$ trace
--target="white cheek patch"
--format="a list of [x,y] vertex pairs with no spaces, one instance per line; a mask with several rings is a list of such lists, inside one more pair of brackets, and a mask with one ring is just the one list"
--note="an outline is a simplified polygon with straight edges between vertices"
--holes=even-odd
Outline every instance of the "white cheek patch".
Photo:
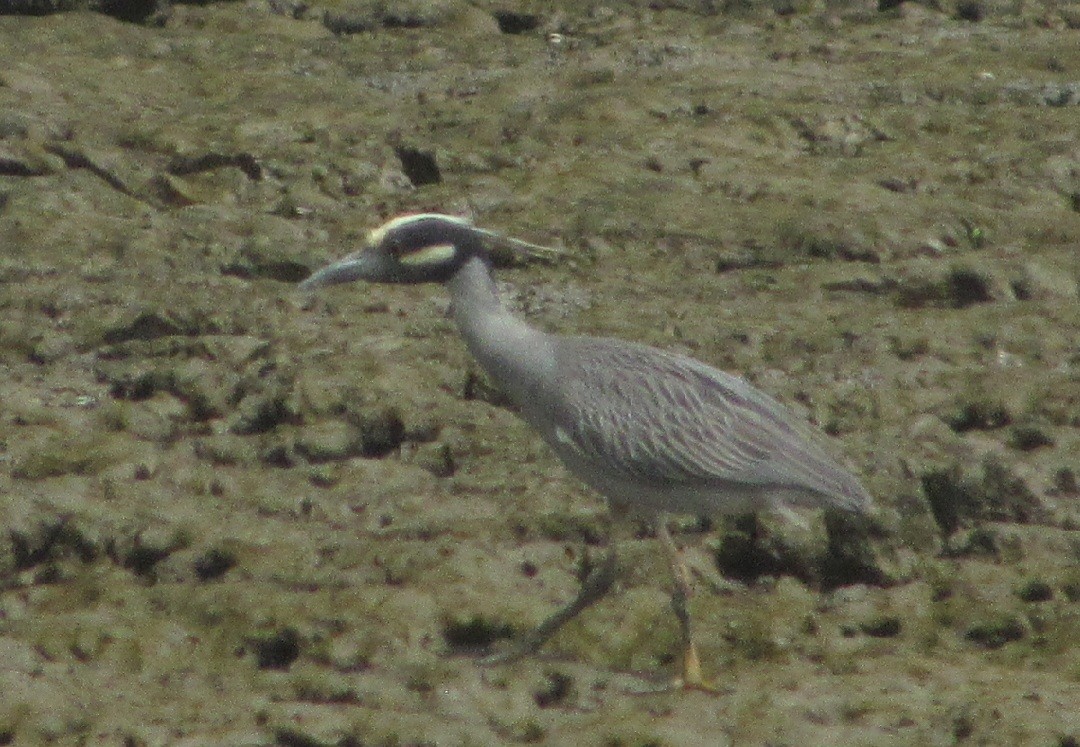
[[454,257],[457,248],[452,244],[434,244],[400,256],[398,261],[403,265],[416,266],[420,266],[430,264],[436,264],[448,261]]

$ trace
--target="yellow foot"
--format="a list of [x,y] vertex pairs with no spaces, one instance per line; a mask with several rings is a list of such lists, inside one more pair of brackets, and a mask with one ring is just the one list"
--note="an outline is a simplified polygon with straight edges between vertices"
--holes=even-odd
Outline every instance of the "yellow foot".
[[704,677],[696,647],[691,642],[684,654],[684,662],[683,677],[676,679],[674,683],[676,687],[685,690],[695,690],[711,694],[718,695],[726,692],[714,683]]
[[683,664],[683,674],[663,684],[651,683],[639,688],[631,688],[626,690],[627,694],[636,695],[651,695],[691,690],[714,695],[730,694],[731,688],[723,687],[704,677],[695,647],[691,645],[684,653]]
[[684,677],[677,677],[664,684],[646,683],[640,686],[630,687],[623,690],[625,694],[638,696],[671,693],[681,691],[696,691],[715,696],[730,694],[731,688],[722,687],[710,681],[703,679],[688,679]]
[[721,695],[729,693],[730,689],[721,687],[714,682],[700,677],[696,678],[686,677],[681,677],[674,680],[672,684],[672,689],[677,689],[697,691],[713,695]]

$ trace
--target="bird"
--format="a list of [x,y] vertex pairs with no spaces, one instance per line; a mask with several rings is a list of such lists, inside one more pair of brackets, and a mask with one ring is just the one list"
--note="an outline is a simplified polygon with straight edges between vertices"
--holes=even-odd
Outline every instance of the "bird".
[[[440,213],[415,213],[395,217],[369,232],[363,248],[314,272],[299,285],[306,294],[325,286],[361,280],[377,283],[441,283],[449,290],[451,315],[472,356],[527,423],[548,444],[569,471],[602,496],[615,511],[633,513],[651,520],[668,556],[674,581],[671,604],[681,628],[681,674],[673,682],[686,688],[714,690],[702,669],[687,604],[691,591],[689,575],[666,524],[671,514],[734,515],[768,510],[831,509],[860,514],[873,514],[873,500],[860,481],[829,455],[821,437],[784,406],[743,379],[681,354],[620,339],[552,334],[528,325],[503,306],[493,276],[494,248],[508,246],[522,257],[556,257],[560,251],[481,229],[465,218]],[[488,663],[507,661],[538,651],[565,623],[606,595],[619,575],[614,541],[584,578],[576,597],[505,653],[489,656]]]

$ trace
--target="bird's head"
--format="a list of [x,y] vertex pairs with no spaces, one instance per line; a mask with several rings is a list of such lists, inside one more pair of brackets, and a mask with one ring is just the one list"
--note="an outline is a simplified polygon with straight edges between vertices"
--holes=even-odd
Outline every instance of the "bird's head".
[[486,263],[493,261],[508,263],[538,261],[551,263],[565,256],[564,250],[534,244],[479,228],[462,218],[437,213],[423,213],[398,216],[368,233],[365,248],[319,269],[300,284],[300,290],[309,291],[328,285],[363,280],[372,282],[408,284],[430,282],[446,282],[471,259],[479,258]]
[[312,290],[323,286],[360,280],[374,282],[404,284],[447,281],[469,259],[475,257],[487,258],[488,252],[484,244],[486,233],[463,219],[441,214],[424,213],[397,217],[369,232],[364,249],[328,265],[314,273],[301,284],[302,290]]

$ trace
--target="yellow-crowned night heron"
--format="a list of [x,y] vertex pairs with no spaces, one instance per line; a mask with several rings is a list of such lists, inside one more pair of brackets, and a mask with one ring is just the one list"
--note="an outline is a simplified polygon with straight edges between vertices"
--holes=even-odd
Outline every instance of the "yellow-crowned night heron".
[[[832,508],[864,513],[872,500],[858,480],[842,468],[801,428],[793,414],[745,381],[684,356],[619,340],[579,336],[555,336],[532,328],[510,314],[500,302],[491,273],[491,248],[493,240],[534,255],[545,248],[483,231],[458,218],[433,213],[397,217],[369,234],[366,248],[318,271],[301,284],[304,290],[356,280],[390,283],[444,282],[450,290],[453,316],[473,356],[572,472],[618,507],[655,517],[658,534],[670,554],[675,580],[674,605],[684,640],[683,684],[705,687],[686,609],[689,587],[688,576],[666,526],[664,514],[736,514],[789,507]],[[575,600],[540,626],[504,659],[538,649],[567,621],[608,592],[616,574],[614,542],[605,557],[586,577]]]

